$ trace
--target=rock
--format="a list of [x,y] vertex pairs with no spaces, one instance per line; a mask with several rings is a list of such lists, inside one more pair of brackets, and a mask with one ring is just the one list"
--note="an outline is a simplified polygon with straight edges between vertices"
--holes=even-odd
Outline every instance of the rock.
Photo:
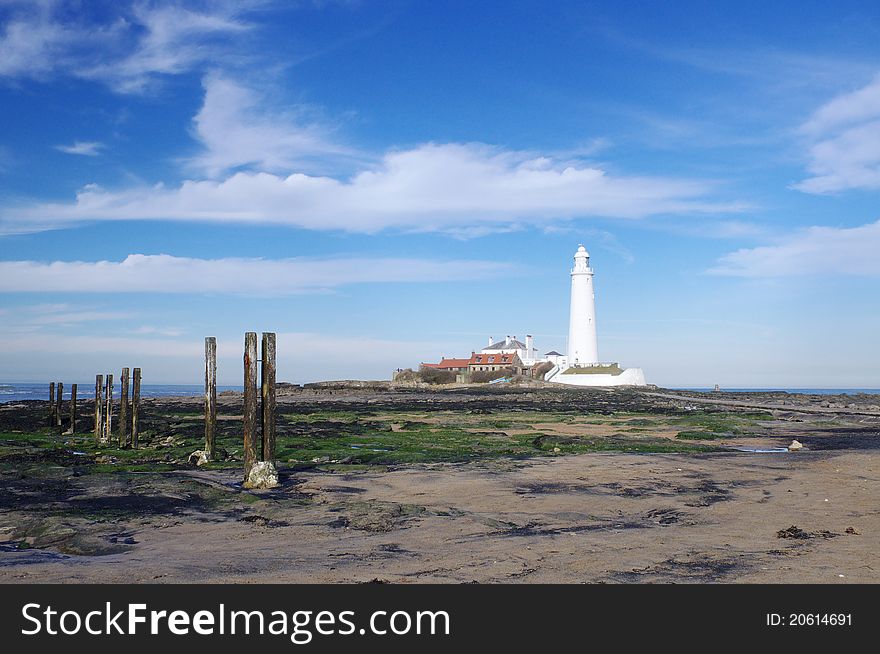
[[788,447],[788,450],[792,452],[797,451],[803,449],[803,444],[798,441],[799,440],[794,439]]
[[560,453],[561,451],[562,450],[558,447],[554,447],[552,451],[555,453]]
[[848,527],[845,529],[845,533],[852,535],[860,535],[860,532],[853,527]]
[[206,450],[197,450],[192,453],[188,456],[188,461],[190,465],[201,466],[206,465],[209,461]]
[[108,455],[101,455],[96,457],[95,462],[97,464],[111,464],[116,462],[118,458]]
[[776,538],[787,539],[799,539],[797,540],[809,539],[813,537],[810,533],[792,524],[789,528],[777,531]]
[[244,488],[253,489],[267,489],[279,486],[278,474],[273,462],[261,461],[255,463],[252,467],[246,479],[243,484]]

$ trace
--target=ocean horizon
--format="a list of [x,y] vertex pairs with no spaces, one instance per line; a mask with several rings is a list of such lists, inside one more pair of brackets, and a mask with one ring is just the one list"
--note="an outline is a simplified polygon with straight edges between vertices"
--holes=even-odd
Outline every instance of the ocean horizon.
[[[838,395],[880,394],[880,388],[810,388],[757,387],[753,388],[720,388],[722,392],[734,393],[781,392],[793,394]],[[13,382],[0,382],[0,404],[26,400],[48,400],[49,387],[48,383]],[[204,394],[204,386],[200,384],[141,384],[141,397],[194,397]],[[77,399],[89,399],[94,397],[94,381],[81,383],[77,381]],[[670,390],[701,392],[714,391],[714,387],[660,387]],[[243,385],[217,385],[217,392],[243,390]],[[65,382],[62,395],[65,400],[70,398],[70,385]],[[114,382],[113,397],[120,397],[119,379]]]

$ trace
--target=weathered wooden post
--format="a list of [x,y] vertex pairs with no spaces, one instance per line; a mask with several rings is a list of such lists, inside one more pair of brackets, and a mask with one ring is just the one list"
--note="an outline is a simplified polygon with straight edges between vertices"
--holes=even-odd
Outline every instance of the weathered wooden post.
[[275,426],[276,394],[275,384],[276,374],[276,333],[262,333],[261,381],[262,407],[262,460],[275,464],[275,445],[276,441]]
[[62,422],[62,406],[63,384],[60,380],[57,384],[57,391],[56,406],[54,414],[55,421],[54,426],[60,434]]
[[77,388],[77,384],[73,383],[71,386],[71,397],[69,411],[69,418],[70,426],[67,434],[75,434],[76,432]]
[[54,426],[55,423],[54,418],[54,413],[56,405],[55,398],[55,382],[50,382],[49,389],[49,406],[48,417],[49,427]]
[[102,415],[103,401],[102,397],[103,385],[103,375],[96,375],[95,394],[95,405],[94,409],[95,415],[94,433],[96,442],[101,442],[102,438],[102,430],[103,420]]
[[243,420],[243,451],[245,480],[249,476],[251,469],[256,461],[257,453],[256,415],[257,411],[256,381],[257,371],[257,336],[255,332],[247,332],[245,336],[244,367],[244,397]]
[[112,420],[113,398],[113,375],[108,373],[106,377],[106,391],[105,398],[106,402],[105,411],[105,424],[102,436],[102,442],[109,443],[112,435]]
[[208,460],[215,459],[216,449],[215,440],[216,434],[216,337],[205,337],[205,450]]
[[133,449],[139,449],[139,404],[140,398],[141,368],[133,368],[132,391],[132,426],[131,431],[132,445]]
[[129,382],[129,368],[123,367],[120,381],[121,385],[120,394],[119,424],[118,429],[119,447],[124,448],[128,447],[128,433],[129,429],[128,416]]

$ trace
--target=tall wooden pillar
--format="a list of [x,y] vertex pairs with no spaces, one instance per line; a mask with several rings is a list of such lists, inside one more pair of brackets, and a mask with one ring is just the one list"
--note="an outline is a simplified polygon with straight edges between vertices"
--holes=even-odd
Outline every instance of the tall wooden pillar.
[[102,435],[102,442],[109,443],[112,433],[112,420],[113,398],[113,374],[107,374],[106,379],[106,388],[105,399],[106,403],[105,408],[105,424]]
[[243,451],[245,480],[257,459],[257,400],[256,387],[257,365],[257,336],[255,332],[247,332],[245,336],[244,367],[244,396],[243,419]]
[[133,449],[139,449],[139,406],[140,398],[141,372],[140,368],[133,368],[132,391],[132,426],[131,431],[132,445]]
[[276,333],[262,333],[261,381],[262,409],[262,461],[275,463],[276,426],[275,422],[276,400]]
[[49,398],[48,419],[48,423],[50,427],[54,426],[55,422],[54,418],[54,414],[56,405],[55,398],[55,382],[50,382],[49,389]]
[[68,432],[70,434],[76,434],[77,406],[77,384],[73,383],[71,386],[71,397],[69,411],[69,420],[70,424]]
[[57,382],[57,392],[56,407],[54,413],[54,419],[55,421],[54,426],[60,435],[62,420],[62,406],[63,386],[63,382]]
[[216,452],[216,391],[216,337],[205,337],[205,449],[208,460],[214,460]]
[[95,392],[94,423],[94,434],[96,442],[101,442],[102,438],[103,420],[102,416],[103,406],[103,400],[102,396],[103,390],[103,375],[96,375]]
[[125,367],[122,371],[120,382],[120,402],[119,417],[118,436],[120,448],[126,448],[129,444],[128,440],[129,428],[128,416],[129,386],[129,368]]

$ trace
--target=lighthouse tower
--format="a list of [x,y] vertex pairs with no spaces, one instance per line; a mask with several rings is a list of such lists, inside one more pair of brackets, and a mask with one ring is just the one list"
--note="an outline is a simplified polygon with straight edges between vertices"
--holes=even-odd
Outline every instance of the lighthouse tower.
[[596,325],[595,302],[593,283],[593,272],[589,264],[589,255],[584,246],[580,245],[574,257],[574,266],[571,271],[571,288],[570,321],[568,345],[568,366],[588,366],[599,363]]
[[574,256],[574,265],[571,271],[571,292],[570,319],[567,360],[559,362],[545,375],[544,380],[554,383],[578,386],[606,387],[617,386],[646,386],[644,372],[639,368],[621,368],[618,363],[600,363],[598,355],[593,274],[586,249],[581,244]]

